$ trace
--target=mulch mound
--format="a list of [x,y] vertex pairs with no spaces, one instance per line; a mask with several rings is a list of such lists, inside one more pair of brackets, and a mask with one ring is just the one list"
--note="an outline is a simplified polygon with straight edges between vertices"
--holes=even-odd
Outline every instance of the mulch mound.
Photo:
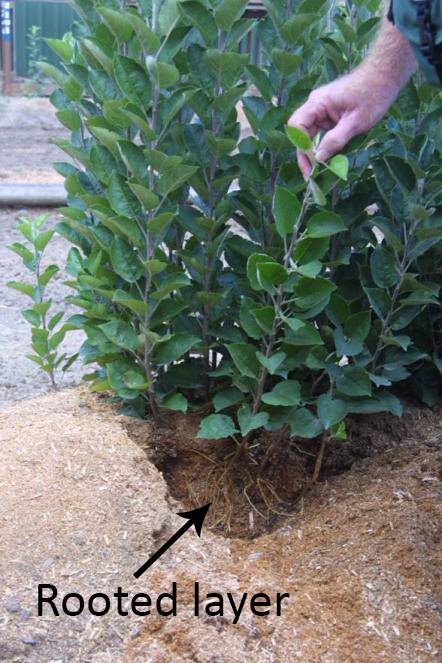
[[[196,418],[173,415],[158,426],[120,416],[108,400],[75,389],[19,403],[0,413],[0,575],[1,579],[0,660],[23,662],[71,661],[100,663],[106,661],[172,663],[183,661],[203,663],[298,660],[310,663],[424,663],[437,660],[442,650],[440,573],[441,563],[440,529],[442,437],[441,408],[431,411],[410,406],[402,421],[385,416],[358,418],[351,421],[349,440],[328,447],[318,484],[300,500],[295,496],[311,474],[316,448],[298,444],[288,446],[282,437],[261,440],[251,460],[243,459],[232,474],[224,473],[227,490],[219,480],[232,446],[195,440]],[[36,588],[39,582],[56,584],[60,592],[75,591],[88,595],[95,591],[113,592],[119,584],[132,593],[146,591],[151,595],[170,590],[174,581],[178,584],[179,606],[177,617],[105,617],[36,617]],[[288,592],[291,596],[280,616],[256,617],[246,610],[236,625],[228,608],[223,617],[192,616],[194,581],[200,582],[202,596],[208,592],[240,594]],[[174,513],[200,505],[214,494],[218,499],[201,539],[190,531],[137,582],[132,572],[184,522]],[[273,502],[259,501],[260,491],[243,490],[267,446],[273,450],[261,474],[274,490]],[[231,502],[230,514],[223,504],[223,496]]]

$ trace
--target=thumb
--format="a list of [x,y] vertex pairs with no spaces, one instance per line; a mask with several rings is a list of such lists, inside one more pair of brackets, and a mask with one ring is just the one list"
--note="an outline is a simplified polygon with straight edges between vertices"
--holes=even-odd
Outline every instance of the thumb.
[[353,119],[347,116],[341,119],[336,126],[336,127],[326,133],[319,145],[315,156],[318,161],[325,162],[344,148],[345,146],[358,132],[357,128]]

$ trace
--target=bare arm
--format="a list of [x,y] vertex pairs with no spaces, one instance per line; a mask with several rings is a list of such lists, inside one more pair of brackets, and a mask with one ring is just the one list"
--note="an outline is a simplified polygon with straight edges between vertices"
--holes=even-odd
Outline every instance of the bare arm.
[[[379,35],[369,54],[362,64],[352,72],[312,92],[307,102],[292,115],[288,123],[305,131],[313,138],[320,132],[326,132],[317,150],[316,157],[319,161],[325,161],[338,152],[355,136],[367,131],[380,121],[394,101],[401,88],[406,84],[416,65],[412,50],[407,40],[394,25],[384,18]],[[311,172],[311,166],[308,156],[298,151],[298,162],[304,176],[307,180]]]

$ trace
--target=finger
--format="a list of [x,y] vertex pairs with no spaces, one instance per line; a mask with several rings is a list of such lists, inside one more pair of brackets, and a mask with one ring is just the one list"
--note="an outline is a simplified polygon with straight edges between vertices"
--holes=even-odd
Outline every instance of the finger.
[[297,158],[298,164],[305,181],[308,181],[311,175],[312,169],[312,165],[309,159],[306,154],[298,150],[297,153]]
[[345,146],[358,132],[354,119],[349,116],[344,116],[338,123],[336,127],[327,132],[318,147],[316,154],[317,160],[323,162],[327,161],[333,156],[343,149]]
[[318,126],[325,122],[329,121],[328,115],[323,105],[312,102],[307,102],[294,113],[290,118],[287,125],[296,127],[304,131],[309,134],[312,139],[315,136],[318,130]]

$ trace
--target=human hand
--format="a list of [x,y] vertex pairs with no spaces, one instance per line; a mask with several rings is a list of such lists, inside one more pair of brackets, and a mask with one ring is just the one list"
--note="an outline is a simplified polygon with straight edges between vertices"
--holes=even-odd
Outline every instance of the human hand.
[[[315,156],[317,161],[324,162],[343,149],[352,138],[369,130],[382,119],[397,95],[398,88],[389,81],[384,81],[373,71],[366,71],[362,68],[313,91],[304,105],[296,110],[287,124],[297,127],[313,138],[320,132],[326,132],[317,149]],[[312,171],[312,165],[308,156],[298,150],[297,155],[299,167],[305,179],[309,179]]]

